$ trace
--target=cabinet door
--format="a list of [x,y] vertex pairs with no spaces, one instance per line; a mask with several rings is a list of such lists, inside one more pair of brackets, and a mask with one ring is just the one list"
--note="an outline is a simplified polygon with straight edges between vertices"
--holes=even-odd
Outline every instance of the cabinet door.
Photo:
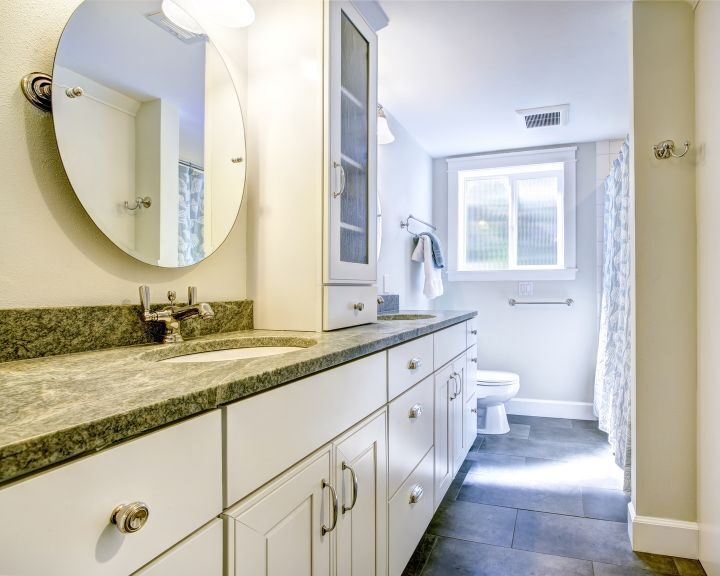
[[387,459],[386,436],[386,415],[384,411],[368,422],[362,424],[338,441],[335,450],[335,484],[338,488],[339,508],[340,513],[337,528],[337,576],[385,576],[387,572]]
[[457,395],[452,401],[451,427],[452,431],[452,448],[453,470],[453,477],[457,474],[467,454],[466,445],[466,438],[464,422],[467,418],[464,408],[466,403],[464,399],[469,398],[466,394],[472,389],[467,381],[466,374],[466,355],[464,354],[453,361],[453,373],[458,383]]
[[377,200],[376,196],[377,116],[377,40],[375,34],[350,2],[332,1],[330,6],[330,151],[328,180],[329,226],[326,282],[349,282],[372,283],[376,282],[376,228]]
[[477,396],[473,394],[466,404],[465,402],[463,423],[464,433],[464,444],[463,449],[464,457],[466,457],[477,437]]
[[232,523],[232,537],[233,553],[229,555],[228,573],[237,576],[329,576],[331,564],[331,533],[324,533],[323,527],[332,528],[334,514],[330,489],[323,482],[331,482],[331,453],[329,448],[295,468],[241,505],[237,509],[228,511],[227,520]]
[[434,480],[435,510],[438,507],[453,479],[452,432],[452,423],[453,403],[457,403],[452,399],[456,391],[456,381],[453,377],[453,366],[450,364],[435,374],[434,422],[435,426],[434,435],[434,459],[435,463]]

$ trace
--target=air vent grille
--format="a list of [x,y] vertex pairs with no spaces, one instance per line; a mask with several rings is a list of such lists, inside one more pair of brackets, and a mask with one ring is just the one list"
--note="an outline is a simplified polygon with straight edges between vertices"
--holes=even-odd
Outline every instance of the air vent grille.
[[561,122],[561,115],[559,111],[554,112],[535,114],[528,115],[524,117],[526,128],[530,129],[535,128],[553,126],[558,126]]
[[196,34],[185,29],[175,24],[171,21],[161,12],[146,15],[149,20],[181,41],[187,44],[190,44],[205,41],[207,37],[202,34]]
[[569,116],[569,105],[560,105],[548,107],[529,109],[517,110],[518,117],[522,121],[524,129],[530,129],[550,127],[555,127],[567,124]]

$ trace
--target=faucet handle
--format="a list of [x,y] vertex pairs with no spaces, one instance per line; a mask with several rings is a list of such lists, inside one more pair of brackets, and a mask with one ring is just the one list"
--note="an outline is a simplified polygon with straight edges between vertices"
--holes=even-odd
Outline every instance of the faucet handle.
[[147,285],[140,285],[139,290],[140,300],[143,311],[150,311],[150,287]]
[[197,303],[197,288],[194,286],[189,286],[188,289],[188,305],[193,305]]

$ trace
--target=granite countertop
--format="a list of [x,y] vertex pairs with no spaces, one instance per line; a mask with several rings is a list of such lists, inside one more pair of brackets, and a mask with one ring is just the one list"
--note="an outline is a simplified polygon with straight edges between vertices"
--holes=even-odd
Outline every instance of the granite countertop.
[[[459,311],[432,311],[433,318],[416,320],[386,320],[373,324],[320,333],[250,330],[205,336],[179,344],[151,344],[0,363],[0,482],[5,482],[151,430],[393,346],[472,318],[477,312]],[[270,345],[309,346],[301,350],[275,356],[205,363],[158,363],[163,359],[189,353],[237,347],[240,342],[246,345]]]

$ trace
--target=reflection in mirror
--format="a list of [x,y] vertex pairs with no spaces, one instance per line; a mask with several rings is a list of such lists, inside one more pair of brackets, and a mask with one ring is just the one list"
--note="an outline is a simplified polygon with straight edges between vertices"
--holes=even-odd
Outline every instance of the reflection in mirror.
[[78,7],[65,28],[58,47],[53,74],[53,113],[58,144],[65,168],[79,200],[101,230],[121,249],[146,263],[167,267],[187,266],[199,262],[216,250],[228,235],[236,219],[242,199],[245,179],[245,144],[242,115],[234,85],[222,57],[207,36],[182,29],[162,14],[160,0],[87,0]]

